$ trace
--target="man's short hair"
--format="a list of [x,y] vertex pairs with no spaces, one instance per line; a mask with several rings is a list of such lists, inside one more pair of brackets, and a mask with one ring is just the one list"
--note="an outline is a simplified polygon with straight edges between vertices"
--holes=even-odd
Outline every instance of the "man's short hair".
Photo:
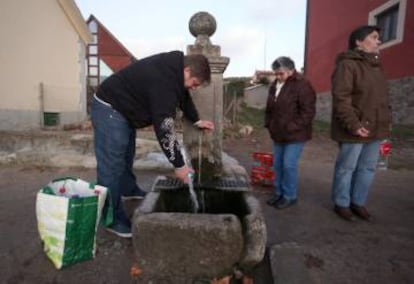
[[200,54],[194,54],[192,55],[185,55],[184,58],[184,67],[189,67],[191,71],[191,76],[195,77],[201,81],[200,83],[210,83],[211,79],[211,73],[210,66],[208,60],[204,55]]
[[276,58],[272,64],[272,70],[274,71],[278,69],[282,68],[290,70],[295,70],[295,65],[293,60],[288,57],[283,56],[281,57]]
[[362,41],[370,34],[375,31],[380,32],[380,28],[378,26],[366,25],[365,26],[361,26],[352,31],[349,37],[348,42],[348,49],[350,49],[351,50],[356,48],[357,46],[356,41]]

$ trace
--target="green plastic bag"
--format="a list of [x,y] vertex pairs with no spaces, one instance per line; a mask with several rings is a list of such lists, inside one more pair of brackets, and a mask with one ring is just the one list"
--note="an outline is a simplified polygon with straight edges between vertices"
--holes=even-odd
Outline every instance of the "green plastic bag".
[[[44,246],[45,253],[48,257],[58,269],[78,262],[94,258],[96,249],[96,232],[108,192],[107,188],[75,178],[68,177],[54,180],[44,187],[37,193],[36,206],[36,214],[39,234]],[[103,223],[110,224],[112,220],[107,220]]]

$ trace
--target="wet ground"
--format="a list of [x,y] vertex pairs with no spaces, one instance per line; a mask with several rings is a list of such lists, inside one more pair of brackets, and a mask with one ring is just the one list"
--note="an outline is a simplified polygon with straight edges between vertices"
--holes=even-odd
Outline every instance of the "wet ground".
[[[411,144],[396,144],[390,163],[391,169],[384,171],[378,171],[367,205],[375,220],[369,224],[361,220],[351,223],[341,220],[333,213],[330,198],[330,189],[336,145],[324,136],[314,138],[305,148],[300,165],[299,194],[299,201],[296,206],[283,210],[277,210],[264,204],[271,194],[271,188],[258,185],[252,187],[255,196],[261,201],[268,232],[268,248],[293,244],[301,248],[302,256],[298,261],[302,261],[311,283],[414,283],[414,169],[413,148]],[[54,168],[25,166],[2,165],[0,169],[0,283],[133,283],[137,282],[130,276],[130,269],[134,259],[131,241],[118,238],[100,229],[97,236],[97,253],[95,259],[74,265],[57,271],[43,252],[36,227],[35,200],[37,191],[55,177],[74,176],[93,182],[96,178],[94,169],[74,168]],[[249,137],[224,141],[225,151],[235,158],[249,170],[252,165],[251,152],[270,150],[270,142],[267,136],[262,133],[254,133]],[[253,275],[256,283],[270,284],[270,266],[275,264],[266,258],[257,268]],[[137,173],[139,184],[146,189],[150,189],[155,176],[166,173],[141,171]],[[130,202],[126,205],[130,212],[140,203]]]

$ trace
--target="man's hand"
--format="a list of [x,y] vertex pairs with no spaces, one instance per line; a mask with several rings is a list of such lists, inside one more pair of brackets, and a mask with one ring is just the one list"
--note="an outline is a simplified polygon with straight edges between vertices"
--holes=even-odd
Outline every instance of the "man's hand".
[[357,136],[364,137],[368,137],[370,133],[370,131],[363,127],[362,127],[358,129],[357,129],[355,133]]
[[198,128],[203,129],[210,130],[214,130],[214,123],[210,121],[204,120],[200,120],[195,123],[195,124]]
[[188,184],[189,182],[189,175],[195,172],[194,171],[192,168],[191,168],[185,165],[183,167],[179,168],[175,168],[175,176],[182,181],[183,181],[184,184]]

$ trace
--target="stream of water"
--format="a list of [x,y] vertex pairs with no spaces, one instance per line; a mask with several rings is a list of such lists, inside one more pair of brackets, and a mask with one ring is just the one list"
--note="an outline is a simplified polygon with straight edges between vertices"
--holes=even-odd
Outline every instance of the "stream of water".
[[[202,154],[202,138],[203,132],[199,130],[198,139],[198,174],[197,183],[199,190],[200,199],[201,207],[201,212],[203,213],[205,212],[204,199],[204,192],[201,188],[200,183],[201,185],[201,176]],[[189,173],[191,174],[188,174],[189,183],[188,183],[191,201],[193,206],[193,210],[194,214],[199,212],[199,207],[200,207],[197,195],[194,188],[194,173]],[[185,147],[182,147],[181,150],[184,160],[187,165],[188,166],[192,168],[191,161],[191,160]]]
[[202,170],[201,172],[202,164],[202,141],[203,131],[199,131],[198,138],[198,185],[200,197],[201,213],[205,213],[205,205],[204,190],[201,189],[201,176]]
[[[191,200],[193,207],[193,213],[197,213],[198,211],[199,206],[196,193],[195,194],[194,187],[194,173],[189,173],[188,176],[188,180],[189,180],[188,184],[190,195]],[[192,168],[191,164],[191,160],[189,156],[187,151],[186,151],[185,147],[181,147],[181,152],[183,156],[185,162],[188,167]]]
[[193,207],[193,212],[196,213],[198,212],[199,206],[196,193],[195,194],[194,187],[194,183],[193,178],[194,180],[194,174],[189,174],[189,183],[188,183],[190,195],[192,201]]

